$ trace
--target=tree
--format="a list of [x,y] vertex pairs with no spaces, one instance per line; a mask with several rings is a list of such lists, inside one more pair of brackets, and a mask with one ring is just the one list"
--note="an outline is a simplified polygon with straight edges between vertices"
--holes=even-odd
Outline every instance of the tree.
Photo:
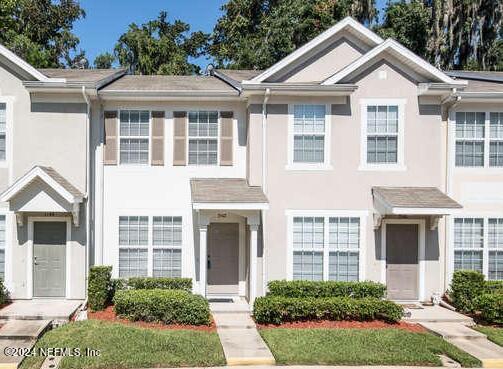
[[[73,63],[73,56],[80,40],[71,32],[75,21],[85,17],[85,12],[80,6],[77,0],[60,0],[56,2],[49,0],[0,0],[0,43],[36,67],[61,67]],[[76,56],[81,59],[80,52]]]
[[94,61],[94,68],[99,69],[108,69],[112,68],[112,66],[115,60],[116,60],[115,56],[110,53],[106,52],[101,54],[97,55]]
[[377,13],[374,0],[229,0],[227,4],[222,6],[223,15],[218,21],[213,31],[208,49],[209,54],[214,58],[217,65],[234,68],[259,69],[267,68],[316,36],[344,17],[350,15],[361,22],[369,25],[375,22],[377,18]]
[[171,74],[180,75],[197,73],[201,70],[197,65],[190,63],[188,57],[200,57],[204,51],[208,36],[201,32],[194,32],[189,34],[190,26],[177,19],[173,23],[167,22],[167,12],[161,12],[158,18],[139,26],[134,23],[130,25],[127,32],[121,35],[115,47],[115,53],[120,65],[127,68],[133,74]]

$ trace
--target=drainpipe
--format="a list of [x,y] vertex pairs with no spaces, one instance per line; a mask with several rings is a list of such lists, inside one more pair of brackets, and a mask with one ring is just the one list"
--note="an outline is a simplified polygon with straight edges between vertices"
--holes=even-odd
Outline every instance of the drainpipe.
[[[266,167],[267,159],[267,137],[266,132],[267,110],[267,103],[269,99],[271,92],[268,87],[265,91],[263,103],[262,108],[262,152],[262,187],[264,192],[267,196],[266,187],[266,177],[267,171]],[[265,219],[266,210],[262,210],[262,276],[262,292],[265,296],[266,288],[266,259],[267,249],[265,246],[265,242],[266,226],[264,221]]]
[[[88,280],[89,259],[90,249],[90,207],[90,189],[91,185],[90,170],[90,156],[91,152],[90,143],[90,113],[91,109],[90,105],[90,101],[86,91],[86,87],[82,85],[82,94],[85,101],[87,109],[86,110],[86,200],[86,237],[85,270],[86,292],[87,290]],[[86,293],[87,298],[87,292]]]

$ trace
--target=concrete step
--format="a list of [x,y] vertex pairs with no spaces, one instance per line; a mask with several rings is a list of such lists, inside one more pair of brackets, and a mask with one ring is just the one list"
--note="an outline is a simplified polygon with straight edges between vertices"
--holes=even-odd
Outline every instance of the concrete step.
[[253,329],[256,327],[255,323],[248,313],[214,313],[213,317],[218,328],[223,329],[241,328],[242,329]]
[[431,332],[440,336],[445,339],[452,339],[463,338],[469,340],[482,339],[486,339],[486,335],[474,330],[467,327],[462,324],[456,323],[434,322],[422,322],[419,324]]
[[460,338],[454,339],[448,339],[447,341],[453,344],[464,351],[477,358],[482,362],[484,368],[503,368],[503,347],[500,346],[486,339],[479,339],[475,340]]
[[402,320],[413,323],[420,323],[424,322],[435,323],[458,323],[469,326],[474,325],[473,319],[469,317],[454,311],[438,306],[425,306],[421,309],[405,309],[409,316]]
[[252,311],[247,303],[223,303],[217,302],[215,303],[210,303],[210,309],[212,313],[248,313],[248,314]]
[[245,365],[274,365],[276,361],[256,329],[216,329],[220,338],[228,366]]
[[0,328],[0,340],[24,340],[37,339],[49,328],[51,324],[51,320],[10,320]]
[[[23,350],[24,349],[28,350],[32,348],[36,343],[36,339],[25,340],[21,339],[13,339],[15,340],[7,339],[2,339],[0,342],[0,369],[17,369],[25,357],[26,356],[12,354],[9,350],[11,348],[15,348],[19,350]],[[5,354],[8,353],[8,355]]]
[[17,300],[0,310],[0,320],[47,320],[67,322],[83,302],[79,300]]

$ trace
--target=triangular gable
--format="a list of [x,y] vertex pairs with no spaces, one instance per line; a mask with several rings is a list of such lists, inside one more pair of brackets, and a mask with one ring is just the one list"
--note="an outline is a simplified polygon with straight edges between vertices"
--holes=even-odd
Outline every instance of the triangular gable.
[[456,85],[466,85],[466,82],[453,79],[399,43],[392,39],[388,39],[365,54],[355,61],[322,82],[322,85],[329,85],[341,82],[346,78],[361,70],[367,66],[371,66],[371,61],[377,58],[386,52],[396,57],[407,66],[411,67],[418,72],[426,76],[433,81]]
[[300,58],[319,45],[335,37],[340,32],[344,30],[349,30],[352,34],[356,36],[372,47],[383,42],[382,38],[352,18],[351,17],[347,17],[319,35],[281,60],[257,76],[250,80],[251,83],[258,83],[263,82],[272,76],[282,71]]

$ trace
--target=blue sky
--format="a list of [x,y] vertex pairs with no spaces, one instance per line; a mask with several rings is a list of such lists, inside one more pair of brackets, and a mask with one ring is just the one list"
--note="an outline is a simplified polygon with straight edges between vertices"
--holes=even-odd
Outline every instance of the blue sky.
[[[74,31],[80,39],[80,47],[86,51],[87,57],[92,64],[96,55],[107,51],[111,52],[119,36],[126,31],[128,25],[134,22],[140,24],[157,17],[161,10],[167,10],[170,20],[179,19],[191,25],[191,30],[201,30],[208,33],[212,31],[214,25],[221,14],[220,8],[227,0],[80,0],[81,5],[85,10],[87,15],[85,19],[79,21],[75,24]],[[204,68],[209,62],[200,57],[196,62]],[[376,0],[379,8],[384,5],[386,0]]]

